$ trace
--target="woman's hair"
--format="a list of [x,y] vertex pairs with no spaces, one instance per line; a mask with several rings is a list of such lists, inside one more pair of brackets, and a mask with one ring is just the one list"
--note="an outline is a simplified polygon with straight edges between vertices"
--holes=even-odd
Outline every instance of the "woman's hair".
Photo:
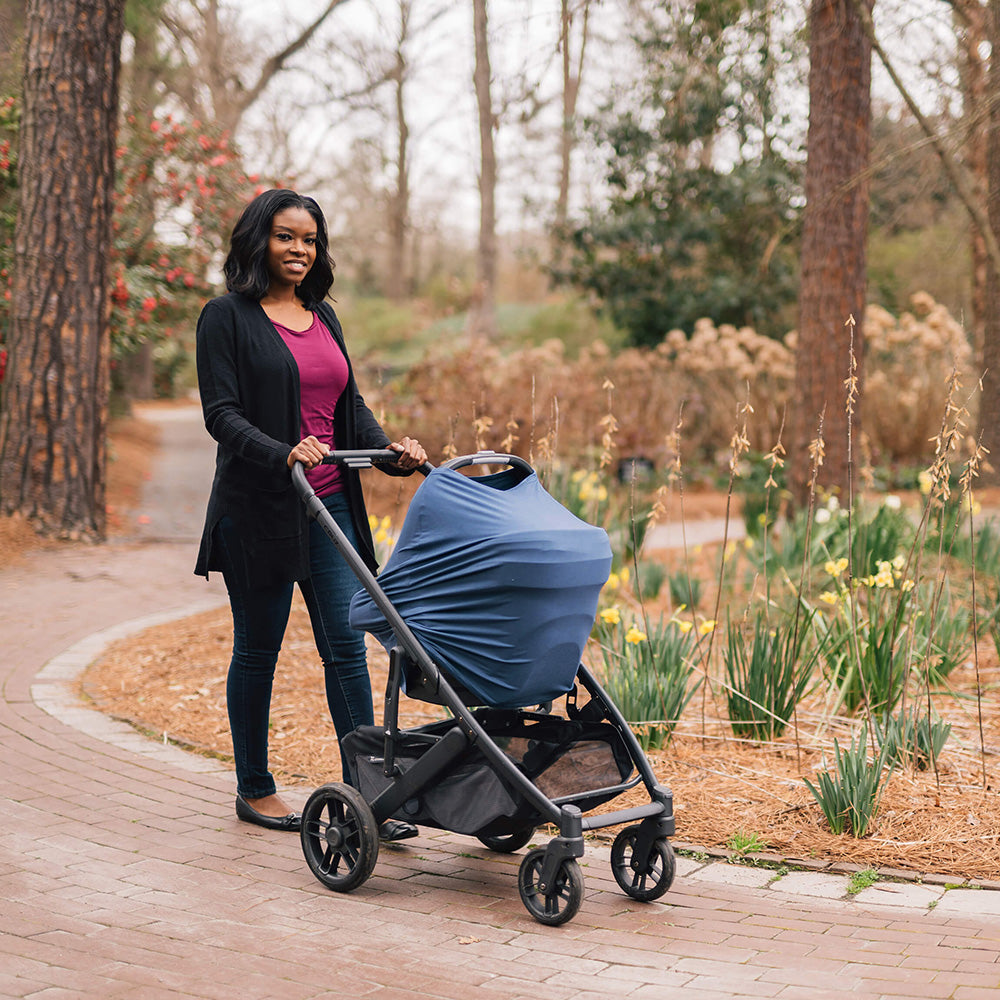
[[260,194],[245,207],[235,225],[230,240],[230,249],[223,267],[227,290],[237,292],[259,301],[267,292],[270,281],[266,258],[273,218],[277,213],[289,208],[302,208],[309,212],[316,224],[316,257],[312,266],[296,289],[296,293],[307,305],[323,301],[334,281],[334,263],[329,254],[327,226],[322,211],[314,199],[287,189],[271,189]]

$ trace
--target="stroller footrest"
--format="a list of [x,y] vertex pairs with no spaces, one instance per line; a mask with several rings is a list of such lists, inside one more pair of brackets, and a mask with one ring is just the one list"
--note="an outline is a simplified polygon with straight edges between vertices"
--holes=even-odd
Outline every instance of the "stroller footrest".
[[668,828],[663,833],[667,836],[672,836],[674,832],[674,819],[672,815],[665,815],[664,806],[659,801],[646,804],[627,809],[596,815],[583,817],[583,830],[589,830],[600,829],[625,823],[637,822],[648,817],[661,817]]

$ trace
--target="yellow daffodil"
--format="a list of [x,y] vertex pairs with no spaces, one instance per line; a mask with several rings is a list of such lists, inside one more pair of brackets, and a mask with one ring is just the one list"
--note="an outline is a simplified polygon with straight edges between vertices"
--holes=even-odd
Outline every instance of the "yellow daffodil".
[[820,600],[829,605],[835,605],[838,600],[838,593],[831,591],[824,591],[819,596]]
[[913,579],[907,579],[902,582],[900,589],[904,593],[906,593],[913,589],[915,585]]
[[612,607],[601,610],[600,615],[601,620],[607,624],[618,624],[620,621],[620,613],[618,607]]
[[693,625],[691,621],[683,620],[685,621],[677,621],[676,623],[679,629],[682,634],[686,634],[692,629]]
[[647,636],[646,634],[634,626],[629,628],[629,629],[625,637],[627,643],[636,645],[646,640]]
[[843,573],[847,569],[848,561],[846,558],[842,557],[836,560],[828,560],[824,566],[825,571],[831,576],[836,577]]
[[717,621],[709,619],[701,622],[698,629],[700,635],[704,636],[707,635],[715,629]]
[[604,586],[606,589],[615,590],[621,586],[621,579],[618,573],[612,572],[609,576]]
[[626,584],[630,577],[629,567],[625,566],[620,570],[619,574],[622,584]]

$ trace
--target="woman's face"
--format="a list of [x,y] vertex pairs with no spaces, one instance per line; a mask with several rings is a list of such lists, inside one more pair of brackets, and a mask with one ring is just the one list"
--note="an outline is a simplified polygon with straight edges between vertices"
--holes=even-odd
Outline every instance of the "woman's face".
[[277,212],[273,217],[266,255],[266,263],[272,290],[280,286],[294,288],[303,280],[315,261],[317,252],[317,227],[313,218],[306,209],[299,207],[290,207]]

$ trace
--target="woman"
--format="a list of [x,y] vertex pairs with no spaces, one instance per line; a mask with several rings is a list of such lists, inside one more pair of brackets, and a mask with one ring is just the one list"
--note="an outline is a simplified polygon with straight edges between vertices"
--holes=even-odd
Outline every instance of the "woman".
[[[334,280],[325,220],[315,200],[280,188],[262,193],[245,208],[234,228],[224,270],[228,293],[207,303],[197,325],[197,372],[206,428],[218,443],[216,469],[195,573],[207,576],[210,570],[222,571],[230,598],[235,639],[227,683],[227,702],[237,775],[236,815],[242,820],[273,829],[298,830],[302,819],[280,799],[267,760],[269,710],[274,669],[289,616],[294,584],[298,581],[308,609],[317,648],[324,666],[327,701],[339,740],[359,725],[373,723],[372,701],[363,634],[348,626],[348,606],[360,584],[321,527],[310,520],[289,476],[295,461],[302,463],[316,492],[373,573],[377,566],[357,471],[320,462],[331,449],[390,448],[400,453],[398,464],[381,467],[392,474],[409,474],[428,459],[419,442],[406,436],[391,444],[356,387],[339,321],[325,298]],[[418,832],[409,824],[388,819],[379,831],[383,839],[402,839]],[[342,755],[344,781],[351,780]]]

